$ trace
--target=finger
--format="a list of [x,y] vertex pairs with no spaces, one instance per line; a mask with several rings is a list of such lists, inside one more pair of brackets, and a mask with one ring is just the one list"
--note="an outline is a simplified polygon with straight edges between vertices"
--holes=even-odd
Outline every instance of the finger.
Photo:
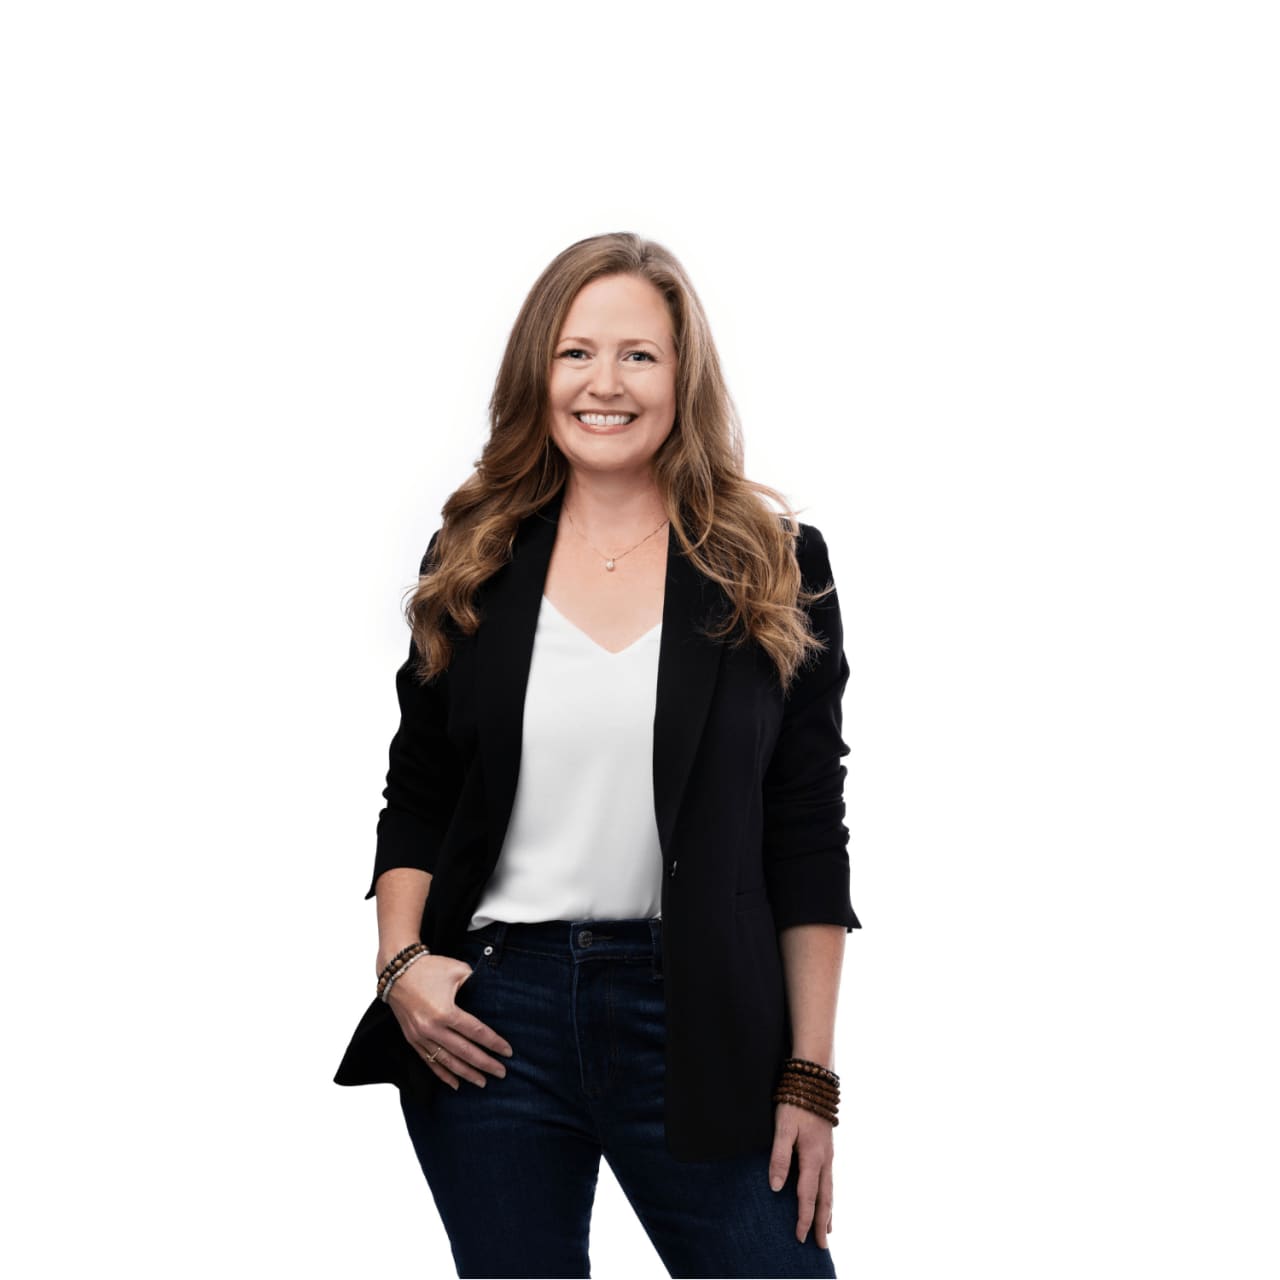
[[471,1029],[475,1027],[477,1035],[487,1032],[492,1039],[500,1038],[471,1014],[459,1011],[449,1021],[440,1041],[449,1049],[457,1064],[451,1063],[453,1069],[484,1088],[489,1074],[500,1079],[506,1075],[506,1066],[499,1060],[486,1053],[471,1037]]
[[815,1228],[817,1242],[820,1248],[825,1249],[829,1246],[826,1238],[830,1228],[830,1221],[833,1198],[833,1181],[832,1166],[829,1160],[825,1159],[819,1172],[816,1211],[817,1224]]
[[428,1067],[436,1077],[456,1091],[460,1083],[458,1076],[448,1068],[449,1057],[444,1053],[444,1045],[433,1035],[434,1019],[421,1018],[413,1014],[405,1012],[392,1000],[392,1007],[406,1042]]
[[447,1059],[442,1046],[432,1044],[429,1049],[413,1040],[409,1040],[410,1045],[436,1076],[456,1092],[460,1086],[460,1082],[457,1076],[446,1067],[445,1063]]
[[449,1072],[482,1088],[487,1086],[487,1076],[471,1061],[480,1053],[469,1041],[449,1027],[436,1024],[434,1028],[420,1032],[414,1039],[415,1046],[424,1058],[436,1057],[433,1066],[445,1066]]
[[[508,1041],[476,1016],[464,1010],[458,1009],[455,1016],[451,1021],[452,1028],[472,1043],[503,1057],[512,1056],[512,1047]],[[480,1054],[488,1070],[498,1065],[496,1059]]]
[[797,1224],[797,1239],[803,1243],[814,1220],[816,1199],[819,1187],[819,1168],[812,1156],[806,1158],[805,1151],[801,1146],[799,1176],[797,1182],[797,1193],[799,1205]]

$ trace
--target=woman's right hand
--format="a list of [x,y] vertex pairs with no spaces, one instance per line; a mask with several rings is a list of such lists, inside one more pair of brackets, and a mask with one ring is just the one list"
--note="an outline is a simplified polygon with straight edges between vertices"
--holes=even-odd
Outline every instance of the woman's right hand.
[[487,1083],[484,1071],[501,1078],[507,1073],[504,1065],[485,1050],[509,1057],[512,1053],[511,1045],[483,1021],[455,1005],[456,993],[474,970],[465,961],[444,955],[428,954],[415,961],[393,984],[386,998],[407,1040],[437,1076],[456,1091],[462,1077],[483,1088]]

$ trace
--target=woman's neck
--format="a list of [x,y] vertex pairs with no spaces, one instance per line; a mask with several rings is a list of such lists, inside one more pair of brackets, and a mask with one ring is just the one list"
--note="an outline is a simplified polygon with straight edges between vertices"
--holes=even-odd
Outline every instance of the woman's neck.
[[661,492],[650,476],[637,481],[634,477],[603,475],[577,476],[567,482],[562,507],[578,530],[588,538],[601,543],[625,542],[646,536],[666,519],[666,511]]

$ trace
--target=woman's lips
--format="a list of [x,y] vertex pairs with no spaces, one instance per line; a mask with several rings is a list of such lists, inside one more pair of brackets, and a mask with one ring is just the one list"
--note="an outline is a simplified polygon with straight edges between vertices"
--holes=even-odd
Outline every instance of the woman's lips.
[[[596,426],[583,422],[576,414],[572,414],[575,421],[587,432],[598,435],[607,435],[616,434],[628,430],[638,419],[638,415],[633,416],[629,421],[617,424],[604,426]],[[613,415],[600,415],[604,416],[615,416]]]

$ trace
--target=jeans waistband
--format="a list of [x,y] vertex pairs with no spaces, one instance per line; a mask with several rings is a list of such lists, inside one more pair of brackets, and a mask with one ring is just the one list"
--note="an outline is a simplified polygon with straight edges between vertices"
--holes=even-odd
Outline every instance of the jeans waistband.
[[661,958],[662,917],[655,916],[647,918],[562,920],[529,922],[494,921],[464,935],[467,942],[480,941],[493,949],[487,953],[495,964],[507,948],[579,962],[592,959],[639,958]]

